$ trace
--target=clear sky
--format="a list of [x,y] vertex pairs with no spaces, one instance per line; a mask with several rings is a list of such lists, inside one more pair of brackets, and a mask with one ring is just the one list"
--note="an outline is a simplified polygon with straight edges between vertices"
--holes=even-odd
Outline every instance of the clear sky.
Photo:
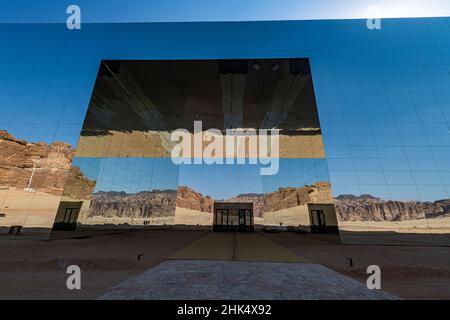
[[36,22],[65,22],[67,16],[65,11],[68,5],[73,4],[80,6],[83,22],[141,22],[164,21],[228,21],[251,20],[287,20],[310,19],[333,19],[366,18],[368,14],[368,8],[372,5],[377,5],[380,10],[380,17],[423,17],[450,16],[450,0],[444,0],[283,0],[161,0],[157,1],[153,0],[72,0],[16,0],[12,1],[2,1],[0,12],[0,22],[19,23]]

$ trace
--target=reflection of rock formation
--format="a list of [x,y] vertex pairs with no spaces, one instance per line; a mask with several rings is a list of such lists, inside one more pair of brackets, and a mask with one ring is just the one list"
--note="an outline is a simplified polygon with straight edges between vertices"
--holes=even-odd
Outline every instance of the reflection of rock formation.
[[[98,192],[93,195],[89,216],[118,217],[142,218],[149,217],[165,217],[174,215],[175,207],[183,208],[200,212],[211,213],[213,212],[214,199],[209,196],[206,196],[186,186],[179,186],[177,190],[162,190],[144,191],[134,194],[128,194],[124,192]],[[306,186],[298,188],[281,188],[277,191],[265,195],[253,193],[239,195],[225,200],[232,202],[253,202],[254,206],[254,216],[262,218],[265,211],[277,211],[310,203],[332,203],[330,184],[326,182],[319,182],[311,186]]]
[[[177,207],[186,208],[186,209],[212,213],[213,209],[214,199],[209,196],[205,196],[201,193],[197,192],[186,186],[179,186],[177,192]],[[263,199],[264,195],[260,194],[243,194],[224,200],[231,202],[254,202],[254,214],[258,217],[262,217],[263,211]]]
[[88,179],[81,171],[79,167],[73,166],[70,170],[66,183],[63,194],[63,196],[69,197],[73,199],[88,200],[92,198],[92,195],[96,182],[97,181]]
[[337,215],[340,221],[403,221],[450,216],[450,199],[431,202],[409,201],[387,201],[368,195],[355,196],[353,195],[339,195],[335,200]]
[[[306,186],[298,188],[281,188],[274,192],[266,194],[259,194],[255,193],[241,194],[231,198],[221,201],[236,202],[253,202],[254,206],[254,217],[264,217],[264,211],[276,211],[302,205],[309,203],[333,203],[330,186],[329,182],[319,182],[311,186]],[[183,186],[178,188],[177,203],[178,207],[207,212],[212,212],[214,199],[208,196],[204,196],[188,187]]]
[[177,191],[177,195],[176,204],[178,207],[185,208],[191,210],[195,210],[199,211],[213,213],[213,204],[214,200],[208,196],[204,196],[200,193],[197,192],[186,186],[180,186]]
[[235,202],[253,202],[254,206],[253,205],[254,215],[256,217],[263,217],[264,208],[264,195],[262,194],[255,194],[252,193],[248,194],[241,194],[235,197],[226,200],[226,201]]
[[91,205],[89,211],[89,216],[118,217],[140,218],[155,217],[162,217],[173,216],[175,212],[176,192],[175,190],[154,190],[152,191],[144,191],[133,194],[129,194],[125,192],[117,192],[113,191],[109,192],[98,192],[93,194]]
[[[29,187],[38,191],[56,195],[60,195],[63,190],[74,152],[70,145],[60,142],[54,142],[50,145],[43,142],[33,143],[17,139],[4,130],[0,130],[0,185],[10,187],[21,189]],[[29,184],[33,171],[33,167],[35,167],[35,172],[29,186]]]
[[274,192],[265,195],[264,200],[264,211],[271,212],[282,210],[310,203],[328,203],[332,202],[332,196],[329,182],[318,182],[315,184],[310,186],[306,186],[298,188],[281,188]]

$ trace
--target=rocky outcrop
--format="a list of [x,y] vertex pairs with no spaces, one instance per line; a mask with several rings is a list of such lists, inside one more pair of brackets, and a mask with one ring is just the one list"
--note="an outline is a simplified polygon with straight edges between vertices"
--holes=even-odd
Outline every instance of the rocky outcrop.
[[97,181],[88,179],[81,171],[79,167],[73,166],[70,170],[69,174],[67,178],[63,194],[63,196],[72,198],[73,199],[86,200],[90,200]]
[[[17,139],[6,131],[0,129],[0,186],[11,187],[21,189],[29,187],[34,190],[55,195],[61,195],[64,188],[65,182],[71,165],[71,161],[75,151],[68,144],[61,142],[53,142],[51,145],[43,142],[28,142],[24,140]],[[29,186],[29,182],[33,172],[33,168],[35,168],[33,177]]]
[[[293,207],[309,203],[332,203],[333,200],[331,195],[330,184],[326,182],[319,182],[311,186],[306,186],[299,188],[281,188],[274,192],[267,194],[259,194],[255,193],[241,194],[222,201],[233,202],[252,202],[254,207],[254,216],[263,218],[264,211],[276,211]],[[213,212],[214,199],[208,196],[204,196],[186,186],[178,187],[177,200],[177,206],[193,210],[197,210],[207,212]]]
[[235,197],[226,200],[226,201],[235,202],[253,202],[253,206],[254,214],[255,217],[263,217],[264,207],[264,194],[248,193],[250,194],[241,194]]
[[276,191],[265,195],[264,200],[264,211],[270,212],[277,211],[311,203],[332,203],[332,196],[329,182],[319,182],[310,186],[307,185],[299,188],[294,188],[290,187],[286,188],[280,188]]
[[118,217],[138,218],[157,217],[162,217],[173,216],[175,212],[176,194],[176,190],[154,190],[152,191],[144,191],[134,194],[130,194],[123,192],[117,192],[113,191],[109,192],[100,192],[94,193],[92,199],[89,211],[89,216]]
[[203,196],[202,194],[197,192],[186,186],[179,186],[177,190],[177,194],[176,205],[179,207],[185,208],[191,210],[195,210],[199,211],[213,213],[213,207],[214,201],[211,197],[207,196]]
[[404,201],[384,200],[368,195],[354,196],[356,195],[342,195],[335,198],[336,211],[338,219],[341,221],[388,221],[392,222],[413,220],[429,218],[437,218],[446,216],[450,216],[450,199],[431,202],[409,201]]

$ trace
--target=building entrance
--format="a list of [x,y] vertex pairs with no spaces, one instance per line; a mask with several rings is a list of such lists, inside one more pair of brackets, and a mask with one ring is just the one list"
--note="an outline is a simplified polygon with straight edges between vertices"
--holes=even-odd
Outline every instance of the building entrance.
[[254,231],[253,208],[253,203],[219,202],[214,202],[214,207],[213,230],[220,232],[237,232],[250,232]]

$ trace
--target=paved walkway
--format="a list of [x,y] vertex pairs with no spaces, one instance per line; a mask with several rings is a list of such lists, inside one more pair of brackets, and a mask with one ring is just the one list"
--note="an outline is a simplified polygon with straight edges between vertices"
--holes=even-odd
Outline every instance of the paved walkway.
[[367,289],[364,284],[317,264],[299,263],[275,263],[207,260],[171,260],[163,263],[107,291],[100,299],[131,299],[136,300],[145,299],[155,299],[170,300],[174,299],[199,300],[243,299],[262,300],[323,299],[395,299],[393,295],[380,291]]
[[318,264],[313,264],[291,251],[281,246],[264,236],[257,233],[210,233],[194,241],[171,256],[168,260],[157,266],[108,290],[100,299],[184,299],[188,300],[199,299],[252,299],[257,300],[288,299],[393,299],[397,298],[385,292],[369,290],[364,284]]
[[281,246],[269,239],[256,233],[221,233],[213,232],[196,240],[171,256],[168,259],[183,260],[212,260],[235,261],[274,262],[299,263],[307,263],[308,261],[291,251]]

